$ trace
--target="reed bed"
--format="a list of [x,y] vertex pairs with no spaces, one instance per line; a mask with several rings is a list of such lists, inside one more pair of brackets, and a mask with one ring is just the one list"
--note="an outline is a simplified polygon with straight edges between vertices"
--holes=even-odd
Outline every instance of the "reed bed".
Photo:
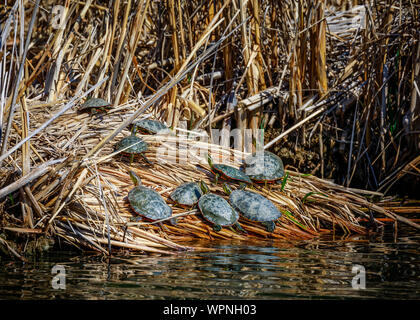
[[[277,221],[275,232],[270,233],[261,225],[241,219],[240,223],[247,233],[242,233],[232,228],[225,228],[217,233],[203,218],[197,208],[185,209],[173,206],[173,216],[178,218],[178,223],[174,226],[164,221],[132,221],[135,216],[126,198],[128,192],[133,186],[128,174],[129,169],[135,171],[142,180],[142,184],[159,192],[169,204],[169,195],[180,183],[203,180],[210,186],[212,192],[224,195],[221,183],[214,185],[214,177],[207,163],[205,154],[209,153],[215,161],[222,161],[236,167],[241,165],[246,154],[239,151],[194,139],[198,132],[187,132],[181,129],[164,136],[141,135],[150,145],[146,155],[153,165],[148,165],[136,159],[133,163],[114,150],[112,142],[93,157],[85,157],[108,133],[110,128],[119,126],[123,120],[120,112],[111,112],[102,119],[75,112],[69,112],[45,131],[42,139],[35,139],[32,144],[41,158],[47,158],[59,149],[57,156],[65,160],[52,166],[25,191],[25,195],[32,195],[23,209],[29,228],[24,228],[9,209],[3,214],[4,229],[13,232],[38,235],[43,234],[61,238],[76,247],[93,250],[108,254],[118,249],[135,250],[158,254],[169,254],[181,250],[206,250],[181,244],[198,239],[216,240],[221,239],[244,240],[272,240],[285,241],[309,239],[328,233],[367,234],[369,230],[364,221],[370,218],[369,210],[376,216],[390,216],[394,222],[397,216],[391,211],[373,203],[366,198],[370,191],[352,190],[308,174],[287,170],[288,177],[285,185],[254,186],[254,190],[262,194],[275,203],[284,215]],[[115,137],[116,141],[130,133],[125,129]],[[7,200],[11,202],[18,193],[13,191]],[[50,142],[59,138],[60,148]],[[123,117],[130,117],[130,113],[126,112]]]
[[[190,248],[177,243],[194,239],[309,239],[327,232],[366,234],[366,220],[380,224],[379,218],[402,222],[418,228],[416,223],[391,211],[391,200],[375,204],[371,201],[415,181],[419,174],[419,54],[419,2],[375,1],[281,1],[261,0],[191,1],[171,0],[160,2],[145,0],[112,1],[67,1],[61,6],[49,0],[24,2],[3,0],[0,12],[0,164],[0,211],[2,228],[16,234],[58,236],[73,245],[109,254],[112,248],[125,248],[160,254]],[[286,161],[289,177],[285,186],[255,187],[282,210],[283,214],[274,233],[269,235],[261,226],[240,220],[248,235],[227,228],[216,234],[195,209],[187,211],[174,207],[174,214],[180,215],[178,226],[131,222],[132,214],[124,197],[131,186],[126,170],[133,168],[147,185],[159,191],[166,200],[175,186],[184,181],[212,179],[202,153],[195,156],[193,151],[204,145],[215,159],[240,167],[243,157],[260,146],[281,156]],[[164,137],[143,136],[151,145],[147,155],[156,162],[154,167],[128,163],[114,153],[113,144],[127,134],[132,120],[149,117],[166,122],[173,130],[171,135]],[[76,111],[86,97],[100,97],[112,103],[112,110],[101,118]],[[240,149],[233,150],[228,133],[238,129],[244,138],[247,129],[251,129],[256,142],[249,138]],[[1,246],[22,257],[7,238],[1,238]],[[208,141],[200,141],[198,132],[207,132]],[[212,186],[212,191],[221,194],[221,186]],[[161,149],[173,151],[160,157]],[[227,134],[216,136],[214,129]]]

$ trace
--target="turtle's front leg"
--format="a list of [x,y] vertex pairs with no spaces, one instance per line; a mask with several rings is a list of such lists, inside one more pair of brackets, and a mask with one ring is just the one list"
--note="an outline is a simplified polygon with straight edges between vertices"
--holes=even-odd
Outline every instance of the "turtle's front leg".
[[221,231],[222,227],[220,225],[216,224],[213,225],[213,229],[216,233],[217,232]]
[[135,217],[130,217],[130,222],[139,222],[143,221],[143,218],[140,216],[133,216]]
[[102,123],[103,121],[103,115],[102,113],[97,110],[99,109],[93,108],[91,112],[91,114],[101,121]]

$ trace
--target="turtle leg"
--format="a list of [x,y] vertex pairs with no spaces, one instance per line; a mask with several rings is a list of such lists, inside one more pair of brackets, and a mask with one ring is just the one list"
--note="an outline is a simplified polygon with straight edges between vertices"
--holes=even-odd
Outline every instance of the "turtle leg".
[[177,224],[177,218],[171,218],[169,221],[172,226],[176,226]]
[[217,185],[218,184],[219,174],[216,173],[215,176],[215,185]]
[[241,190],[245,190],[247,186],[247,184],[242,182],[239,184],[239,186]]
[[103,121],[103,117],[102,113],[97,110],[99,109],[93,108],[91,112],[93,116],[94,116],[102,122]]
[[265,221],[267,222],[262,222],[261,224],[266,227],[267,231],[271,233],[272,232],[273,232],[275,228],[275,224],[274,221]]
[[152,165],[153,165],[153,161],[152,163],[142,152],[140,155],[147,164]]
[[131,153],[130,158],[130,167],[134,159],[134,153]]
[[248,233],[238,222],[233,225],[241,232],[245,234],[249,234]]
[[143,220],[144,219],[140,216],[133,216],[135,217],[131,217],[130,220],[132,222],[139,222]]
[[213,229],[216,233],[217,232],[221,231],[222,227],[219,225],[215,224],[213,225]]

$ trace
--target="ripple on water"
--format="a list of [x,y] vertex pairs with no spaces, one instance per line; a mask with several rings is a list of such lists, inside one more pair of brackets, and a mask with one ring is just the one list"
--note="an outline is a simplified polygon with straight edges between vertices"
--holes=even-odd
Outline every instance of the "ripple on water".
[[[76,256],[65,253],[57,253],[43,257],[33,263],[23,264],[19,262],[0,260],[0,299],[6,299],[155,299],[246,299],[353,298],[420,299],[419,271],[420,267],[420,237],[403,236],[395,243],[386,239],[353,242],[343,241],[318,240],[287,243],[262,243],[264,244],[223,242],[212,244],[219,251],[195,253],[189,252],[170,257],[160,256],[124,256],[109,265],[97,257]],[[66,272],[66,290],[54,290],[51,285],[52,276],[51,269],[56,264],[64,264]],[[355,264],[364,266],[366,270],[366,290],[354,290],[351,285],[353,277],[352,268]]]

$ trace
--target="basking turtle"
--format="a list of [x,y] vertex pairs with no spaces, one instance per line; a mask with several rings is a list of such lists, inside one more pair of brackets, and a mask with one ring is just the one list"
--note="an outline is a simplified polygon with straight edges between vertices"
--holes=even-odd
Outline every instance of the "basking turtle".
[[214,164],[210,155],[207,155],[207,157],[208,163],[212,172],[215,176],[215,180],[217,185],[219,176],[226,180],[231,180],[239,182],[242,184],[246,183],[248,184],[252,184],[251,180],[245,173],[238,169],[227,165],[221,164]]
[[207,192],[208,188],[204,181],[200,181],[200,183],[192,182],[182,184],[175,189],[170,195],[170,199],[182,207],[191,207],[197,204],[200,198],[203,194]]
[[210,193],[207,193],[199,199],[198,205],[199,209],[203,216],[206,220],[213,224],[213,228],[216,232],[220,231],[223,226],[230,226],[234,225],[240,230],[245,233],[246,233],[244,229],[238,224],[239,215],[237,211],[231,207],[229,203],[222,197],[218,195]]
[[101,98],[89,98],[80,106],[79,111],[86,111],[92,114],[107,113],[108,110],[112,108],[112,105],[108,102]]
[[121,153],[130,156],[130,164],[132,163],[135,155],[140,155],[148,164],[152,164],[151,163],[146,157],[143,153],[147,150],[148,146],[148,144],[142,139],[132,134],[131,134],[118,142],[115,147],[115,151],[119,151],[122,150]]
[[228,185],[224,183],[224,190],[229,196],[229,201],[233,208],[237,210],[243,217],[249,220],[254,221],[260,222],[266,227],[268,232],[273,232],[275,228],[275,221],[281,217],[281,213],[273,203],[269,200],[263,196],[257,193],[240,189],[232,191]]
[[[128,194],[128,200],[133,210],[140,216],[153,221],[168,218],[172,216],[172,210],[166,203],[160,194],[154,190],[141,185],[141,180],[134,172],[130,170],[129,174],[135,186]],[[177,224],[174,218],[170,219],[171,224]]]
[[132,124],[132,130],[135,134],[138,130],[140,133],[147,134],[166,134],[170,132],[168,127],[163,123],[159,121],[155,120],[147,119],[143,119],[138,121],[137,121]]
[[273,183],[281,181],[280,179],[284,176],[284,167],[281,158],[274,154],[265,150],[264,152],[258,152],[254,153],[250,156],[245,159],[245,171],[251,180],[257,183]]

